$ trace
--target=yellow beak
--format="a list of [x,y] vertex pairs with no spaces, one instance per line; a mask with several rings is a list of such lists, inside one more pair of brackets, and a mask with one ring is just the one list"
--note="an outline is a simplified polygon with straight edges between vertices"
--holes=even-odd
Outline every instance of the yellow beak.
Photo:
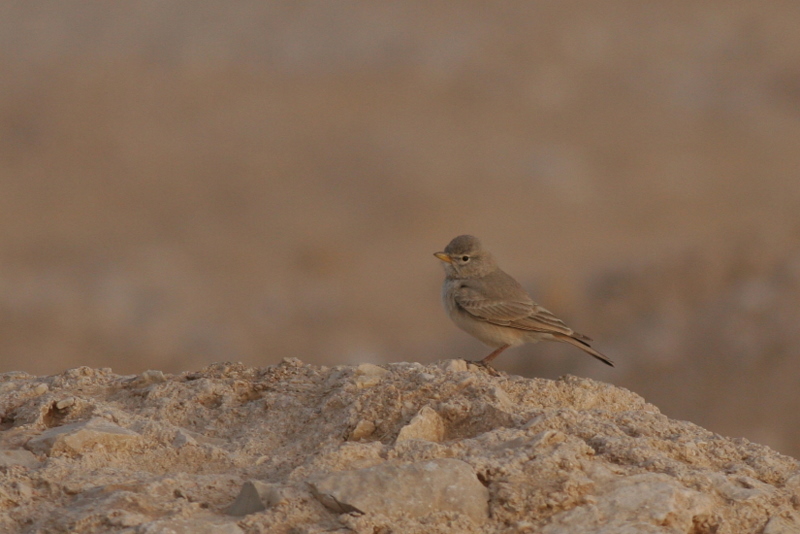
[[433,254],[435,256],[442,261],[449,263],[452,263],[452,259],[448,255],[443,252],[438,252]]

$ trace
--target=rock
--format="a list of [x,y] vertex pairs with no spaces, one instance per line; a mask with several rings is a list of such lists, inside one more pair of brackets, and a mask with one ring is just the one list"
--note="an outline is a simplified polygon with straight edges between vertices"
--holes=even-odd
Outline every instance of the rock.
[[138,433],[121,427],[102,418],[94,418],[90,420],[52,428],[29,440],[25,447],[34,452],[50,455],[55,452],[84,453],[97,446],[102,446],[108,450],[113,450],[125,445],[140,437]]
[[324,505],[336,513],[357,512],[390,516],[420,517],[436,512],[448,511],[464,514],[478,524],[484,523],[488,516],[488,504],[489,492],[476,477],[471,466],[463,461],[452,459],[437,459],[402,465],[387,464],[365,469],[332,473],[311,483],[313,494]]
[[450,359],[439,362],[438,366],[445,372],[464,372],[468,370],[468,366],[466,360],[456,359]]
[[713,500],[697,492],[684,487],[665,475],[647,473],[614,479],[606,484],[598,485],[592,503],[576,507],[556,515],[548,525],[541,530],[542,534],[584,534],[587,530],[587,525],[593,525],[592,532],[599,534],[614,534],[622,532],[631,525],[636,525],[635,529],[628,532],[681,534],[691,532],[697,518],[704,518],[712,515],[714,508]]
[[774,516],[770,518],[761,534],[797,534],[800,530],[800,519],[795,513],[789,513],[784,517],[778,516]]
[[355,371],[356,377],[355,383],[358,388],[366,388],[371,387],[380,383],[384,376],[388,374],[388,370],[373,364],[365,363],[358,366]]
[[356,375],[367,376],[383,376],[389,373],[388,369],[369,363],[364,363],[357,366],[355,370]]
[[63,410],[73,406],[77,403],[75,397],[68,397],[68,398],[60,400],[55,403],[55,407],[59,410]]
[[139,525],[135,530],[136,534],[244,534],[244,532],[235,522],[220,520],[217,516],[207,516],[209,517],[181,518],[171,518],[154,521]]
[[225,514],[236,516],[243,516],[265,510],[270,507],[275,505],[283,499],[279,486],[255,480],[252,480],[245,483],[242,487],[239,494],[236,499],[229,507],[225,509]]
[[40,463],[34,455],[30,451],[21,449],[9,450],[0,450],[0,467],[21,466],[29,468],[33,468],[39,466]]
[[[108,525],[116,527],[135,527],[147,523],[149,518],[142,514],[117,509],[109,512],[105,519]],[[121,531],[126,534],[133,534],[133,529],[128,530]]]
[[165,382],[167,379],[165,375],[162,371],[158,370],[146,370],[139,376],[139,380],[141,384],[156,384]]
[[500,409],[509,413],[513,411],[513,402],[504,390],[500,386],[496,386],[491,388],[490,392],[494,401],[496,402]]
[[445,427],[444,423],[438,413],[428,406],[422,408],[418,414],[405,426],[400,431],[395,442],[400,442],[412,439],[420,439],[435,442],[439,442],[444,439]]
[[[0,438],[0,496],[0,532],[123,532],[127,534],[189,532],[401,532],[405,534],[502,532],[640,534],[784,534],[797,532],[800,503],[800,462],[744,439],[728,439],[687,422],[670,419],[634,392],[598,381],[569,377],[551,380],[463,371],[458,363],[369,365],[323,368],[291,360],[259,369],[226,362],[181,375],[167,375],[145,388],[138,377],[113,375],[110,371],[81,368],[46,378],[21,374],[0,376],[0,412],[4,428]],[[358,377],[378,378],[377,387],[356,387]],[[76,400],[57,414],[57,400]],[[50,389],[40,397],[34,390],[45,381]],[[72,423],[42,431],[42,427],[62,421]],[[31,452],[51,456],[38,463]]]
[[0,488],[0,507],[7,509],[9,504],[16,506],[29,502],[33,496],[33,490],[32,485],[25,482],[16,482],[9,486],[11,487]]
[[365,438],[371,436],[374,432],[377,426],[371,421],[362,419],[358,422],[356,426],[351,433],[348,439],[352,441],[358,441]]
[[736,477],[732,478],[720,473],[713,473],[709,478],[716,490],[725,497],[733,501],[744,501],[761,497],[769,496],[772,492],[773,488],[768,485],[749,477]]
[[179,429],[176,433],[174,438],[172,441],[172,445],[177,448],[188,446],[195,446],[198,444],[196,439],[187,431],[183,429]]

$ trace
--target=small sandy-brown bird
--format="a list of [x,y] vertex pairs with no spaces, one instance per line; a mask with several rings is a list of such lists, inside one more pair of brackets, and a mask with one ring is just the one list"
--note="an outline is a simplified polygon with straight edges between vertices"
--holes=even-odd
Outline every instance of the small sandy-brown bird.
[[482,248],[480,241],[471,235],[462,235],[453,239],[443,251],[433,254],[443,262],[446,275],[442,288],[442,299],[448,315],[457,326],[495,350],[481,361],[475,362],[488,368],[491,361],[507,348],[545,340],[564,342],[575,346],[610,366],[614,365],[612,361],[589,345],[591,339],[572,330],[550,312],[533,301],[527,293],[515,279],[500,269],[491,254]]

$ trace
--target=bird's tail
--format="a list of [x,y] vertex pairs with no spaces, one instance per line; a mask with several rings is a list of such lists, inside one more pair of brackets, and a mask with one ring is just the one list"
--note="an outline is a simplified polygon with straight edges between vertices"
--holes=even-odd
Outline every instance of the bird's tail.
[[614,366],[614,362],[598,351],[592,348],[587,342],[565,334],[557,333],[552,333],[553,338],[559,341],[567,343],[577,347],[606,364],[613,367]]

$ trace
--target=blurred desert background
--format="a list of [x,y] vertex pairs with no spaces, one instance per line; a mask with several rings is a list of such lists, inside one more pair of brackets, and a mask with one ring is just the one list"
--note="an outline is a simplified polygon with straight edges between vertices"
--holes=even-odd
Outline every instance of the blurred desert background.
[[218,360],[265,367],[289,357],[326,365],[484,357],[490,351],[449,322],[439,303],[442,268],[432,255],[458,234],[474,233],[534,296],[618,363],[609,369],[574,348],[549,343],[508,350],[496,363],[505,372],[552,378],[569,373],[604,380],[639,393],[671,417],[687,419],[726,436],[742,436],[800,457],[800,31],[800,2],[646,2],[221,2],[193,1],[121,3],[9,1],[0,6],[0,372],[57,373],[74,366],[110,367],[117,373],[195,370]]

